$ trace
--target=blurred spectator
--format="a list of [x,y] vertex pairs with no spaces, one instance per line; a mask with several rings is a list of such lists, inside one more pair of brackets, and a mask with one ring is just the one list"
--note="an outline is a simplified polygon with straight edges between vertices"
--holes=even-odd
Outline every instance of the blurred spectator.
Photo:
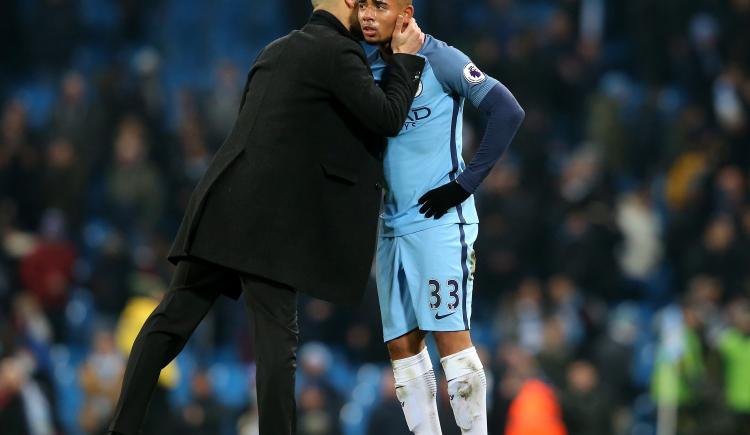
[[339,424],[339,415],[335,406],[330,403],[332,398],[322,389],[316,384],[303,386],[299,394],[299,401],[298,422],[297,427],[299,435],[338,435],[342,433]]
[[309,342],[301,347],[299,351],[299,366],[301,370],[299,377],[303,387],[309,386],[316,390],[320,390],[325,396],[332,410],[337,413],[343,404],[343,398],[326,376],[327,373],[331,368],[333,362],[330,350],[323,343]]
[[11,434],[18,435],[30,433],[29,423],[26,416],[25,405],[22,396],[22,390],[28,378],[18,361],[12,358],[0,359],[0,426],[3,434]]
[[494,390],[494,398],[490,402],[493,406],[488,417],[488,424],[491,435],[504,435],[510,418],[509,411],[512,402],[518,394],[524,382],[539,375],[539,367],[532,354],[517,344],[511,343],[497,349],[492,372],[500,374],[496,385],[487,391]]
[[646,281],[654,275],[661,263],[663,252],[661,237],[661,224],[649,192],[645,188],[638,191],[624,195],[618,200],[616,213],[618,227],[623,235],[623,242],[619,254],[619,263],[624,275],[631,280]]
[[14,435],[52,435],[57,432],[53,403],[50,400],[48,394],[32,376],[35,369],[34,361],[28,354],[20,353],[0,360],[0,428],[3,434]]
[[577,361],[569,366],[567,374],[567,386],[562,394],[561,401],[564,420],[569,433],[579,435],[590,435],[609,434],[613,433],[613,407],[610,399],[599,383],[599,375],[595,367],[587,361]]
[[[134,55],[133,62],[133,66],[138,77],[136,93],[137,105],[142,112],[150,128],[154,129],[158,132],[163,124],[165,115],[165,92],[164,85],[160,77],[162,64],[162,60],[158,51],[152,47],[146,47],[141,49]],[[132,10],[135,3],[143,3],[142,0],[127,0],[122,4],[129,4]],[[141,13],[149,4],[140,6]],[[148,2],[150,5],[154,2]]]
[[544,324],[544,332],[543,345],[537,356],[540,367],[542,371],[553,385],[565,385],[565,374],[567,366],[572,362],[575,347],[566,342],[565,331],[565,326],[561,319],[556,317],[553,317],[546,320]]
[[321,435],[328,434],[335,435],[340,433],[339,413],[343,404],[343,398],[326,377],[326,372],[331,368],[332,356],[326,346],[320,343],[310,342],[300,348],[299,357],[301,371],[300,378],[301,389],[299,396],[298,430],[300,434],[309,435]]
[[747,197],[747,190],[745,176],[740,168],[736,166],[726,166],[718,170],[716,178],[716,193],[715,191],[716,202],[715,206],[718,211],[734,215],[739,213]]
[[40,164],[37,150],[28,125],[27,108],[21,100],[11,100],[4,103],[0,128],[0,197],[5,201],[12,201],[4,212],[12,211],[13,215],[9,217],[13,223],[25,230],[32,229],[36,226],[39,212],[37,189],[37,172]]
[[13,333],[12,340],[4,346],[0,346],[0,356],[4,352],[9,354],[19,347],[23,347],[34,357],[37,368],[37,374],[42,374],[48,379],[54,375],[50,366],[51,352],[55,332],[52,324],[48,319],[37,300],[26,292],[22,292],[16,295],[12,305],[12,311],[9,316],[13,323],[9,332]]
[[163,206],[163,195],[160,174],[154,165],[148,160],[146,146],[146,132],[142,123],[134,118],[124,118],[119,126],[115,141],[115,156],[107,176],[107,185],[108,203],[112,209],[110,217],[124,229],[134,229],[136,234],[149,233],[155,229],[160,217]]
[[[240,416],[237,422],[237,431],[238,435],[259,435],[259,419],[257,405],[253,401]],[[254,386],[250,387],[254,389]]]
[[53,329],[50,323],[36,298],[33,297],[26,292],[22,292],[17,295],[14,301],[12,317],[16,331],[30,342],[39,344],[43,347],[47,346],[53,342]]
[[220,62],[214,73],[215,84],[206,102],[206,117],[208,122],[208,126],[211,148],[216,150],[231,129],[237,116],[239,108],[239,104],[242,97],[243,85],[242,75],[236,66],[228,61]]
[[[687,149],[679,150],[679,154],[674,159],[666,175],[665,198],[669,206],[674,210],[679,211],[691,206],[693,202],[699,199],[701,183],[710,168],[709,151],[702,146],[706,143],[702,141],[691,146],[686,146]],[[688,108],[683,114],[687,128],[699,130],[703,128],[702,119],[705,115],[700,108]],[[685,133],[691,136],[702,133],[698,131],[689,131]],[[686,140],[693,140],[697,138],[680,138]]]
[[59,138],[52,141],[46,150],[45,163],[40,172],[40,198],[47,207],[59,209],[63,214],[71,230],[76,230],[80,228],[85,210],[80,206],[85,202],[86,169],[81,156],[73,143],[66,139]]
[[737,236],[735,224],[729,215],[720,215],[711,221],[705,231],[702,242],[698,245],[694,246],[687,256],[685,269],[697,274],[707,274],[716,277],[721,283],[723,288],[732,296],[741,292],[749,258],[748,253],[742,249]]
[[62,214],[57,210],[49,210],[45,215],[40,232],[41,237],[37,242],[32,251],[21,260],[19,272],[24,287],[28,289],[42,307],[52,323],[56,340],[62,340],[65,336],[65,310],[73,277],[73,269],[76,257],[75,247],[66,237],[65,220]]
[[634,371],[634,352],[640,331],[638,315],[638,306],[633,303],[621,303],[610,311],[603,333],[594,342],[592,346],[592,354],[595,366],[604,374],[599,378],[603,388],[611,394],[612,405],[616,407],[628,407],[634,398],[636,390],[632,381],[632,375]]
[[670,306],[661,313],[660,340],[652,381],[652,394],[655,401],[665,415],[674,413],[678,416],[677,429],[679,433],[693,433],[699,423],[699,415],[696,411],[700,409],[705,399],[706,369],[704,359],[705,348],[702,340],[703,324],[700,307],[690,294],[680,307]]
[[87,433],[104,433],[113,415],[115,405],[119,396],[125,365],[125,359],[117,350],[112,332],[105,330],[100,330],[94,335],[92,350],[80,371],[80,382],[84,395],[84,403],[81,410],[80,419],[81,428]]
[[508,423],[506,427],[506,435],[534,435],[538,434],[553,435],[564,435],[568,433],[562,419],[562,415],[559,403],[554,390],[548,385],[537,379],[530,379],[522,382],[516,396],[513,400],[508,411]]
[[548,280],[547,285],[551,306],[551,314],[557,318],[559,322],[559,326],[563,337],[562,341],[566,347],[573,349],[577,349],[581,346],[586,333],[584,324],[585,308],[585,300],[579,289],[574,281],[565,275],[554,275]]
[[689,20],[689,36],[691,44],[690,64],[689,71],[693,74],[688,78],[693,82],[689,83],[696,99],[705,104],[710,103],[710,85],[721,71],[722,63],[719,44],[719,26],[714,16],[707,13],[697,13]]
[[209,378],[207,374],[204,370],[198,370],[193,376],[191,384],[192,395],[190,400],[182,409],[177,419],[174,429],[171,433],[177,434],[196,435],[212,435],[220,433],[222,412],[221,406],[214,396]]
[[115,320],[119,317],[128,299],[131,286],[130,281],[131,275],[135,267],[122,235],[114,230],[105,234],[97,255],[92,261],[92,270],[88,282],[93,295],[95,304],[101,315]]
[[543,347],[543,329],[544,325],[542,299],[543,295],[540,280],[530,277],[522,281],[514,298],[507,304],[499,304],[500,312],[495,316],[496,322],[495,329],[507,339],[518,343],[529,352],[536,353]]
[[620,286],[620,278],[615,256],[615,248],[620,241],[621,235],[614,222],[614,215],[607,205],[601,202],[587,201],[595,199],[601,186],[599,163],[595,157],[588,153],[583,153],[570,161],[566,167],[561,186],[561,196],[570,203],[570,211],[563,217],[555,245],[553,268],[567,275],[587,291],[612,299],[622,297]]
[[733,414],[736,433],[743,433],[750,429],[750,373],[748,369],[750,365],[750,302],[741,299],[730,306],[730,312],[732,323],[732,327],[726,330],[721,336],[718,344],[723,363],[724,373],[724,388],[727,407]]
[[380,401],[375,407],[370,415],[368,424],[367,435],[408,435],[411,433],[408,428],[405,421],[400,403],[396,396],[394,382],[393,371],[389,367],[382,370],[380,390]]
[[[348,326],[344,339],[347,346],[347,351],[352,362],[356,364],[365,363],[377,363],[389,359],[388,351],[383,341],[380,310],[374,276],[371,275],[361,305],[355,310],[349,310],[344,317],[340,316],[333,317],[331,326],[345,322]],[[328,341],[338,341],[338,338],[333,338]]]
[[518,165],[507,161],[501,161],[498,167],[490,173],[479,192],[477,199],[483,212],[482,221],[482,235],[476,243],[476,249],[478,258],[476,278],[477,286],[487,291],[477,293],[476,309],[483,310],[484,302],[492,303],[499,293],[511,289],[524,274],[537,274],[543,271],[545,234],[537,230],[547,224],[542,212],[543,200],[529,191],[529,187],[523,184],[521,178],[522,173]]
[[194,122],[183,122],[177,134],[179,158],[169,156],[173,163],[172,173],[173,191],[176,192],[174,210],[176,215],[182,215],[187,207],[190,195],[210,163],[211,155],[207,146],[200,123]]
[[[98,178],[104,176],[112,163],[116,148],[113,142],[123,118],[132,113],[132,95],[127,86],[129,81],[124,66],[119,63],[114,62],[107,64],[98,70],[92,80],[93,93],[89,112],[91,119],[87,127],[91,139],[88,143],[78,144],[84,148],[84,153],[91,164],[91,182],[101,182]],[[97,194],[101,187],[97,184],[96,189]]]
[[739,88],[742,84],[742,70],[736,65],[729,65],[722,73],[714,83],[713,90],[713,104],[718,120],[724,129],[731,133],[739,132],[747,127],[747,114],[743,105]]
[[[60,94],[51,115],[49,130],[52,135],[71,142],[80,147],[88,142],[90,131],[89,107],[86,94],[87,86],[85,79],[79,72],[69,72],[62,77],[60,88]],[[82,154],[81,159],[89,157]]]
[[614,172],[630,172],[630,163],[633,159],[629,146],[630,135],[622,115],[625,109],[631,84],[623,74],[616,72],[609,72],[601,80],[599,90],[591,96],[588,103],[587,139],[600,156],[608,169]]

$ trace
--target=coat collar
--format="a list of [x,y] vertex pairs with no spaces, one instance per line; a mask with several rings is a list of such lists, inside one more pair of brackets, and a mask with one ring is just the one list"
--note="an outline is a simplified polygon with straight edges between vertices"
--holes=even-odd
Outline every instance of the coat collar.
[[313,13],[309,20],[308,24],[320,25],[334,29],[343,35],[355,41],[359,42],[355,37],[341,22],[338,18],[329,12],[321,9],[319,9]]

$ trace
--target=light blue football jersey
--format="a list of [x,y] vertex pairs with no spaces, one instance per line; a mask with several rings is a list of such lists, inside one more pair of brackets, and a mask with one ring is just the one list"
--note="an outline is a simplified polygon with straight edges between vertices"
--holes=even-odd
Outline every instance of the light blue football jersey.
[[[464,53],[426,34],[425,44],[417,54],[425,58],[426,62],[419,87],[408,117],[398,136],[389,139],[384,158],[385,195],[380,231],[381,236],[394,237],[408,234],[441,225],[460,223],[479,223],[473,195],[460,205],[451,209],[438,220],[424,217],[419,211],[418,199],[430,190],[455,180],[466,166],[462,158],[462,139],[463,105],[466,98],[477,107],[488,93],[498,82],[482,73]],[[377,49],[368,59],[376,81],[380,82],[387,65]]]

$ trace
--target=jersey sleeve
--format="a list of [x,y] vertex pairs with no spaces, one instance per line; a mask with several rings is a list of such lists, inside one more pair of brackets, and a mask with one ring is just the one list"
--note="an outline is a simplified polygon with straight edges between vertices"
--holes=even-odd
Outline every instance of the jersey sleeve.
[[492,88],[498,84],[497,80],[484,74],[463,52],[451,46],[444,46],[434,51],[428,58],[431,66],[436,77],[446,91],[454,95],[458,95],[467,99],[477,108]]

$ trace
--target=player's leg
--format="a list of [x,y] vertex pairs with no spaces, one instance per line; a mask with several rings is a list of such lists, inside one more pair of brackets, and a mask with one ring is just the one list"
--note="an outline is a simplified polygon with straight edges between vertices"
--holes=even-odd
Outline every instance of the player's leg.
[[430,358],[424,343],[425,333],[418,329],[408,283],[403,270],[399,253],[399,238],[380,238],[376,259],[378,292],[385,340],[391,357],[394,374],[396,394],[401,404],[408,427],[412,433],[420,435],[438,435],[442,433],[437,413],[436,392],[436,381]]
[[472,344],[469,332],[470,328],[474,268],[475,262],[473,248],[478,229],[477,225],[456,224],[437,227],[410,235],[410,246],[421,283],[416,302],[420,329],[433,332],[441,357],[441,361],[448,383],[448,388],[455,419],[464,434],[487,434],[486,411],[486,383],[481,363]]
[[413,330],[401,336],[391,340],[386,343],[390,357],[392,361],[399,360],[416,356],[426,348],[425,339],[427,333],[418,329],[413,329]]
[[128,435],[135,435],[139,432],[146,413],[149,401],[157,382],[161,370],[177,356],[197,326],[204,317],[220,294],[222,284],[230,280],[239,280],[239,276],[223,268],[199,261],[183,260],[178,264],[168,291],[161,302],[144,323],[133,345],[126,368],[121,392],[109,430],[113,432]]
[[480,435],[487,434],[487,414],[486,399],[487,391],[486,378],[481,361],[471,341],[469,331],[454,331],[450,332],[433,332],[441,357],[441,362],[448,385],[448,393],[456,422],[463,434],[471,434]]
[[439,421],[436,398],[437,386],[436,379],[428,351],[424,342],[425,332],[416,329],[387,343],[394,373],[396,395],[402,407],[409,430],[413,433],[419,435],[438,435],[442,433]]

